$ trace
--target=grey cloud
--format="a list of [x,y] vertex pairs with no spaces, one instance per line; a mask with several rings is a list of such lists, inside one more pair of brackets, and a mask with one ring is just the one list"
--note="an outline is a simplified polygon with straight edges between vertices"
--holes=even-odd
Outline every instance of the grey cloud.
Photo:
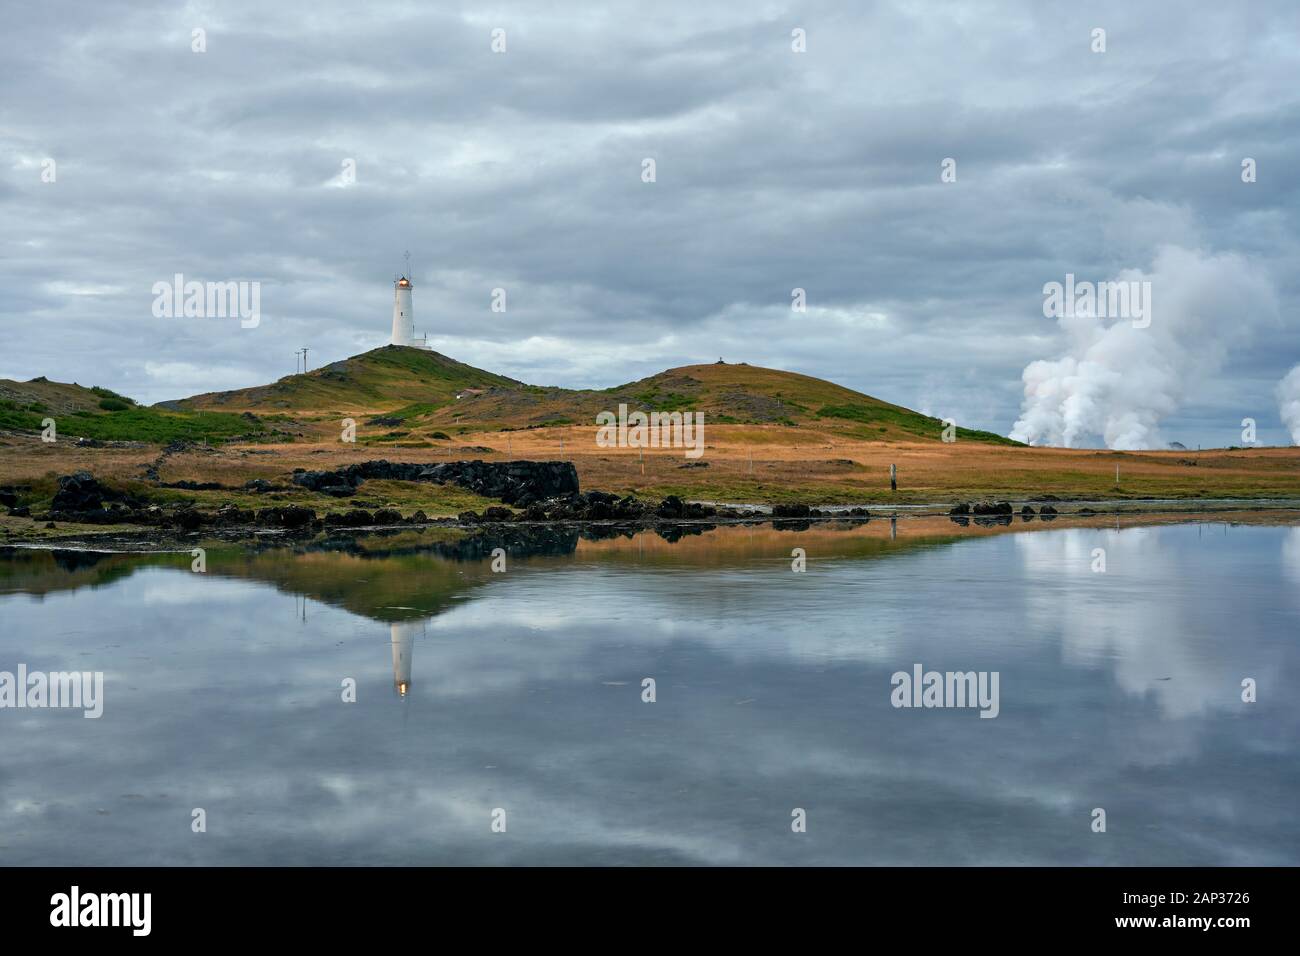
[[[1161,430],[1186,444],[1231,442],[1219,424],[1256,414],[1262,441],[1286,442],[1272,391],[1297,358],[1297,197],[1287,175],[1300,159],[1297,23],[1282,0],[1224,10],[1208,2],[1185,6],[964,4],[933,11],[892,3],[854,11],[830,3],[780,7],[609,4],[596,11],[507,3],[489,18],[472,6],[224,4],[204,16],[163,5],[83,4],[73,13],[26,9],[0,41],[0,215],[0,322],[10,346],[0,358],[0,376],[80,379],[150,400],[268,381],[288,372],[288,353],[306,343],[324,361],[385,342],[390,276],[406,248],[415,256],[419,323],[447,354],[535,382],[603,386],[718,355],[820,375],[906,405],[964,409],[971,426],[1007,432],[1018,415],[1021,371],[1029,361],[1061,352],[1060,333],[1041,315],[1041,286],[1068,271],[1101,279],[1125,269],[1149,270],[1158,248],[1170,244],[1245,257],[1269,275],[1283,325],[1230,351],[1223,368]],[[149,315],[149,285],[178,271],[200,278],[260,278],[265,320],[257,330],[160,323]],[[787,308],[793,286],[834,313],[884,314],[885,324],[796,321]],[[484,323],[491,287],[508,288],[511,311]],[[357,160],[357,184],[334,186],[344,158]],[[1241,157],[1259,161],[1259,183],[1239,182]],[[39,159],[59,160],[57,184],[39,182]],[[939,183],[939,160],[957,158],[958,183]],[[189,52],[192,27],[208,28],[208,53]],[[1108,52],[1088,52],[1089,30],[1107,28]],[[807,29],[808,53],[789,53],[789,31]],[[507,29],[508,53],[490,53],[492,27]],[[658,183],[640,183],[640,160],[657,159]]]

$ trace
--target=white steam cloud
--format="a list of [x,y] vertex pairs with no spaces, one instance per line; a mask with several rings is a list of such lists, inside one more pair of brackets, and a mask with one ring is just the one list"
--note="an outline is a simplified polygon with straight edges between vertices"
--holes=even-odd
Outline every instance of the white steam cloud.
[[1280,416],[1291,437],[1292,444],[1300,446],[1300,365],[1296,365],[1279,383],[1277,389]]
[[[1230,350],[1247,342],[1259,325],[1276,322],[1278,310],[1273,288],[1263,271],[1236,254],[1207,255],[1180,247],[1164,247],[1157,254],[1150,273],[1126,269],[1117,279],[1128,282],[1150,280],[1151,297],[1146,304],[1149,326],[1138,329],[1130,318],[1100,318],[1095,311],[1057,319],[1068,338],[1068,350],[1061,358],[1033,361],[1023,371],[1024,393],[1021,414],[1011,432],[1011,438],[1030,443],[1072,447],[1099,436],[1109,448],[1124,450],[1165,447],[1159,432],[1159,421],[1179,408],[1189,387],[1200,377],[1215,373]],[[1078,277],[1095,281],[1105,277]]]

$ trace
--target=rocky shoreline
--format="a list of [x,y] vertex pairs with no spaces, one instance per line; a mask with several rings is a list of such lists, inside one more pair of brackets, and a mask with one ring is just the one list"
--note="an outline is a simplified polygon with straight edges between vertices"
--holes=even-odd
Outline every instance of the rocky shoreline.
[[[0,487],[0,503],[11,516],[28,518],[57,533],[59,524],[126,526],[120,532],[96,536],[101,540],[156,541],[204,534],[234,538],[271,533],[309,535],[338,531],[438,527],[462,528],[481,535],[483,528],[604,525],[631,531],[653,529],[667,537],[693,532],[670,529],[713,527],[719,524],[768,523],[781,530],[805,530],[814,522],[864,522],[873,518],[901,516],[895,509],[819,508],[805,504],[778,504],[769,509],[685,501],[673,494],[655,503],[600,491],[579,491],[576,470],[567,462],[514,461],[510,462],[456,461],[431,465],[377,461],[359,463],[329,471],[294,470],[292,485],[336,498],[352,498],[367,480],[393,480],[453,484],[514,507],[490,506],[480,512],[464,511],[453,517],[431,518],[420,509],[404,514],[393,508],[358,507],[322,514],[304,505],[282,504],[246,509],[228,503],[214,510],[201,510],[188,500],[159,505],[106,486],[85,470],[59,477],[49,510],[37,513],[17,505],[19,487]],[[1063,513],[1054,506],[1063,500],[1046,494],[1016,508],[1010,501],[974,501],[905,512],[916,515],[947,515],[955,525],[1006,525],[1016,521],[1051,521],[1062,515],[1090,517],[1104,512],[1086,506]],[[158,487],[186,490],[235,490],[259,494],[294,490],[289,486],[257,479],[236,490],[208,482],[158,483]],[[1124,509],[1108,509],[1103,513],[1148,513],[1175,509],[1140,509],[1127,502]],[[56,533],[41,536],[50,543],[66,537]]]

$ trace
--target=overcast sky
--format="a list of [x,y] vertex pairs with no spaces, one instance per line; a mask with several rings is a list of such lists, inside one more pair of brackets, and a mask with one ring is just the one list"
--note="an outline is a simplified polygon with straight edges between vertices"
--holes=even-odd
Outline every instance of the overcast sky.
[[[1043,308],[1045,282],[1152,276],[1157,355],[1176,354],[1160,377],[1160,440],[1239,445],[1242,417],[1256,418],[1261,442],[1287,444],[1273,389],[1299,357],[1300,14],[1293,0],[1264,3],[583,3],[132,3],[98,0],[11,8],[0,39],[0,378],[46,377],[107,386],[147,402],[267,382],[295,370],[294,350],[308,345],[313,367],[387,342],[394,274],[411,251],[417,327],[441,353],[533,383],[605,388],[673,366],[723,358],[805,372],[975,427],[1008,433],[1022,413],[1025,366],[1083,349]],[[199,281],[259,280],[261,324],[243,329],[236,318],[155,318],[152,285],[177,273]],[[1133,385],[1145,366],[1122,346],[1103,377]],[[490,311],[493,288],[506,289],[506,312]],[[943,159],[956,159],[956,182],[940,182]],[[793,288],[806,289],[808,311],[791,310]],[[1257,182],[1241,181],[1245,157],[1256,160]],[[656,182],[642,182],[643,159],[655,159]],[[806,31],[806,53],[792,50],[794,29]],[[195,28],[206,30],[206,52],[193,52]],[[1105,52],[1094,52],[1094,28],[1105,29]],[[493,30],[504,30],[505,53],[493,52]]]

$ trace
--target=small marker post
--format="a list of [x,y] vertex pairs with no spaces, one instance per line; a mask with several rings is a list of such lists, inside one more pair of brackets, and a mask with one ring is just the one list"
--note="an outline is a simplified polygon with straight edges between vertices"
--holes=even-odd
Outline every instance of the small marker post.
[[896,464],[890,464],[890,479],[891,491],[897,491],[897,468]]

